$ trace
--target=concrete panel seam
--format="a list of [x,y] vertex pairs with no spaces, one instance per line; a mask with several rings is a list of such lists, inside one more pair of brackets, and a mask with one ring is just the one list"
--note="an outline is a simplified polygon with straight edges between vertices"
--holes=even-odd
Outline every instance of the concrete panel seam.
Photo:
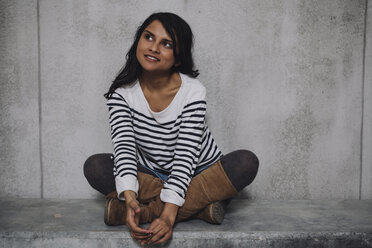
[[42,112],[41,91],[41,63],[40,58],[41,60],[40,47],[40,15],[39,8],[40,10],[39,0],[37,0],[37,5],[36,3],[37,11],[37,29],[38,59],[38,94],[39,122],[39,144],[40,174],[40,198],[44,198],[43,185],[44,185],[43,168],[42,144]]
[[361,130],[360,134],[361,136],[360,140],[361,144],[360,155],[360,169],[359,188],[359,200],[361,200],[362,196],[362,183],[363,163],[363,137],[364,117],[364,94],[365,82],[366,72],[365,68],[366,62],[366,55],[367,29],[368,1],[369,0],[365,0],[365,4],[364,25],[363,43],[362,64],[362,74],[363,72],[362,78],[361,109]]

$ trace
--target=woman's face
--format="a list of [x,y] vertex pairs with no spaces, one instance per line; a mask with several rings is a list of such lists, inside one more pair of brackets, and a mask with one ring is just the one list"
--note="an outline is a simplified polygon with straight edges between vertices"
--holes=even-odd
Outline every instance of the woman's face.
[[175,63],[175,59],[173,49],[173,42],[170,36],[166,31],[160,21],[155,20],[147,26],[142,34],[138,43],[136,51],[136,55],[137,59],[144,70],[150,72],[165,72],[169,71],[173,67]]

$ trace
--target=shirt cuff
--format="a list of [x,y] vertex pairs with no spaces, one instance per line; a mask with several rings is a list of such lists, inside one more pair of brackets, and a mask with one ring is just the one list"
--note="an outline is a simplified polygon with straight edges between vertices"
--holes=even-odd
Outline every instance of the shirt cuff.
[[132,175],[126,175],[123,177],[118,177],[120,176],[115,177],[116,190],[118,195],[117,196],[119,200],[125,200],[123,192],[127,190],[130,190],[136,193],[136,197],[137,197],[139,188],[138,181],[136,177]]
[[160,197],[161,201],[171,203],[176,205],[180,207],[184,204],[185,199],[178,195],[176,192],[169,189],[162,189],[160,195]]

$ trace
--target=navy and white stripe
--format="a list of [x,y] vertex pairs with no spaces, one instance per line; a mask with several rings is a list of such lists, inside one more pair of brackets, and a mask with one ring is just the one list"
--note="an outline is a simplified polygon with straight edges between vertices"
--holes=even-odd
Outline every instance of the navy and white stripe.
[[107,103],[109,109],[112,140],[114,147],[114,173],[118,187],[118,180],[120,181],[122,190],[130,190],[137,191],[137,163],[164,173],[169,173],[168,179],[164,184],[163,190],[161,196],[163,201],[170,202],[182,206],[187,189],[197,167],[212,164],[216,162],[222,155],[216,144],[205,122],[206,106],[206,102],[204,99],[191,102],[185,105],[182,110],[175,119],[160,124],[153,116],[141,112],[131,107],[121,94],[115,92],[109,99]]

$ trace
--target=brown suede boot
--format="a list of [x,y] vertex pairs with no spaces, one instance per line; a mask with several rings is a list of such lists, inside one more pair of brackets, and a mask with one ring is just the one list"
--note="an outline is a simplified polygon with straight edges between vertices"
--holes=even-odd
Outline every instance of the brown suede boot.
[[126,205],[124,201],[120,201],[117,197],[117,192],[115,191],[110,193],[106,196],[106,202],[104,216],[104,223],[109,226],[114,226],[123,225],[125,224],[126,214]]
[[[205,221],[211,224],[221,224],[223,220],[226,211],[227,205],[222,201],[218,201],[210,204],[203,209],[198,213],[191,217]],[[140,222],[141,224],[146,223],[150,223],[161,215],[164,205],[164,203],[160,200],[160,196],[157,199],[151,202],[147,205],[141,203],[141,209]]]
[[218,201],[214,203],[212,203],[207,206],[200,212],[193,217],[199,219],[200,219],[207,222],[211,224],[215,224],[220,225],[223,221],[227,206],[223,201]]
[[151,175],[145,173],[139,172],[137,172],[137,177],[139,185],[138,200],[141,204],[146,204],[154,200],[156,200],[157,196],[159,196],[162,188],[163,188],[163,181],[160,179]]
[[146,223],[150,223],[161,215],[162,212],[164,207],[164,203],[161,200],[159,195],[156,199],[145,205],[146,204],[141,204],[140,223],[142,224]]
[[160,193],[163,186],[163,181],[158,178],[142,172],[138,172],[137,176],[138,176],[139,187],[138,200],[140,204],[141,209],[140,216],[140,222],[141,224],[145,223],[149,223],[160,216],[162,212],[164,205],[160,199]]
[[[138,200],[142,209],[140,214],[142,222],[140,223],[147,223],[148,220],[155,219],[156,214],[159,210],[162,211],[162,206],[161,209],[155,204],[157,202],[149,203],[155,200],[158,195],[159,195],[163,185],[161,180],[150,175],[142,172],[138,172],[137,176],[139,184]],[[126,217],[126,205],[125,201],[122,201],[117,198],[117,192],[116,191],[109,193],[106,197],[106,203],[105,207],[104,220],[105,224],[110,226],[125,225]],[[154,210],[150,213],[146,207],[150,207]]]
[[[179,210],[177,215],[176,222],[182,221],[191,217],[203,210],[201,215],[197,216],[202,218],[202,219],[210,223],[221,223],[225,212],[222,205],[217,204],[217,202],[229,199],[237,195],[238,193],[227,176],[219,160],[213,165],[196,176],[192,179],[186,194],[185,203]],[[214,216],[214,214],[219,215],[221,216]],[[206,210],[203,209],[208,206]]]
[[[207,222],[214,224],[221,224],[223,219],[226,208],[225,203],[221,201],[231,198],[238,193],[230,181],[223,169],[219,160],[218,162],[213,165],[196,176],[192,179],[187,191],[184,205],[179,209],[176,220],[178,222],[185,220],[194,216]],[[144,173],[138,172],[139,189],[138,198],[141,208],[140,223],[149,223],[160,216],[164,206],[164,204],[160,199],[160,192],[163,186],[162,180],[159,179]],[[112,210],[111,212],[113,216],[119,216],[116,214],[117,208],[120,212],[120,202],[114,201],[116,202],[112,202]],[[125,213],[124,215],[124,221],[119,221],[119,223],[124,222],[125,225]]]
[[[213,165],[196,176],[192,179],[187,191],[184,205],[178,210],[176,222],[179,222],[185,220],[194,216],[212,224],[221,224],[223,219],[227,204],[223,201],[237,195],[237,191],[230,181],[223,169],[219,160],[218,162]],[[141,207],[141,223],[152,222],[155,218],[159,217],[163,208],[164,204],[160,199],[159,194],[156,199],[152,201],[146,206]],[[142,212],[145,215],[142,217]]]

